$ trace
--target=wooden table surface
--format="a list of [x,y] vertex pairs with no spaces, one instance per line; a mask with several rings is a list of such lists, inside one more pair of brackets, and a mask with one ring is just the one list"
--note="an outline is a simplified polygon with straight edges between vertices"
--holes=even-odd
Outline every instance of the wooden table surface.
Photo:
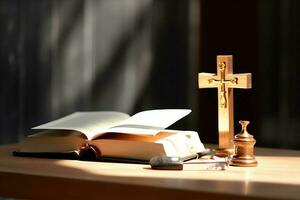
[[70,160],[45,159],[16,157],[12,156],[12,151],[16,149],[18,145],[9,145],[0,147],[0,197],[9,197],[30,199],[34,198],[41,199],[101,199],[164,199],[168,198],[183,199],[264,199],[300,199],[300,151],[281,150],[257,148],[255,149],[258,166],[245,168],[239,167],[229,167],[229,169],[224,171],[208,171],[203,169],[203,166],[197,165],[186,165],[183,171],[167,171],[151,170],[149,165],[108,163],[93,162]]

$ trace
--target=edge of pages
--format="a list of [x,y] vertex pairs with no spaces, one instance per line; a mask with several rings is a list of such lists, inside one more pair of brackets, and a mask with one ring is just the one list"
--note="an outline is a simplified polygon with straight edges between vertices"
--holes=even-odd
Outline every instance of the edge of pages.
[[121,112],[108,111],[90,112],[76,112],[59,119],[49,122],[33,128],[31,129],[54,130],[73,130],[78,131],[82,133],[89,139],[100,136],[102,134],[110,132],[114,132],[131,134],[142,135],[155,135],[162,130],[168,127],[177,121],[189,114],[192,111],[189,109],[160,109],[154,110],[143,111],[136,114],[130,117],[129,115]]

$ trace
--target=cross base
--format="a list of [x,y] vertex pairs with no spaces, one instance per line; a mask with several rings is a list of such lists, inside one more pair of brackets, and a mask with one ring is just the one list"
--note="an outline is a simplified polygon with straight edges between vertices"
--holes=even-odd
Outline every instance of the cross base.
[[214,150],[214,155],[220,157],[226,157],[230,156],[234,154],[234,149],[228,148],[218,148]]

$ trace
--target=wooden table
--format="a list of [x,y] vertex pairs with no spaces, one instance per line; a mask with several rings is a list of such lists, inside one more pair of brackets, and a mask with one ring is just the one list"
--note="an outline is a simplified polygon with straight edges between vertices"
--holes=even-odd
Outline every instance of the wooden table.
[[257,167],[251,168],[231,167],[227,170],[223,171],[207,171],[198,165],[186,165],[183,171],[163,171],[151,170],[148,165],[107,163],[67,160],[45,159],[15,157],[10,153],[18,147],[16,145],[0,146],[0,197],[9,197],[31,199],[29,198],[46,199],[117,199],[121,200],[126,199],[174,199],[243,199],[300,199],[300,151],[280,150],[256,148],[256,157],[259,163]]

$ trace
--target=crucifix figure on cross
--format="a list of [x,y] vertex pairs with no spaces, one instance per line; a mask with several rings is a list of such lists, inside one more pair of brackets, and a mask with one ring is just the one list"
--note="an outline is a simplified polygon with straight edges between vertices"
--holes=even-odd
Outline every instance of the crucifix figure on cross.
[[233,88],[247,89],[251,88],[251,73],[237,74],[233,74],[232,55],[217,55],[217,74],[207,73],[198,73],[198,82],[199,88],[218,88],[218,118],[219,140],[219,148],[215,152],[216,156],[224,157],[228,156],[234,153],[233,139],[234,133],[234,115],[233,92]]

